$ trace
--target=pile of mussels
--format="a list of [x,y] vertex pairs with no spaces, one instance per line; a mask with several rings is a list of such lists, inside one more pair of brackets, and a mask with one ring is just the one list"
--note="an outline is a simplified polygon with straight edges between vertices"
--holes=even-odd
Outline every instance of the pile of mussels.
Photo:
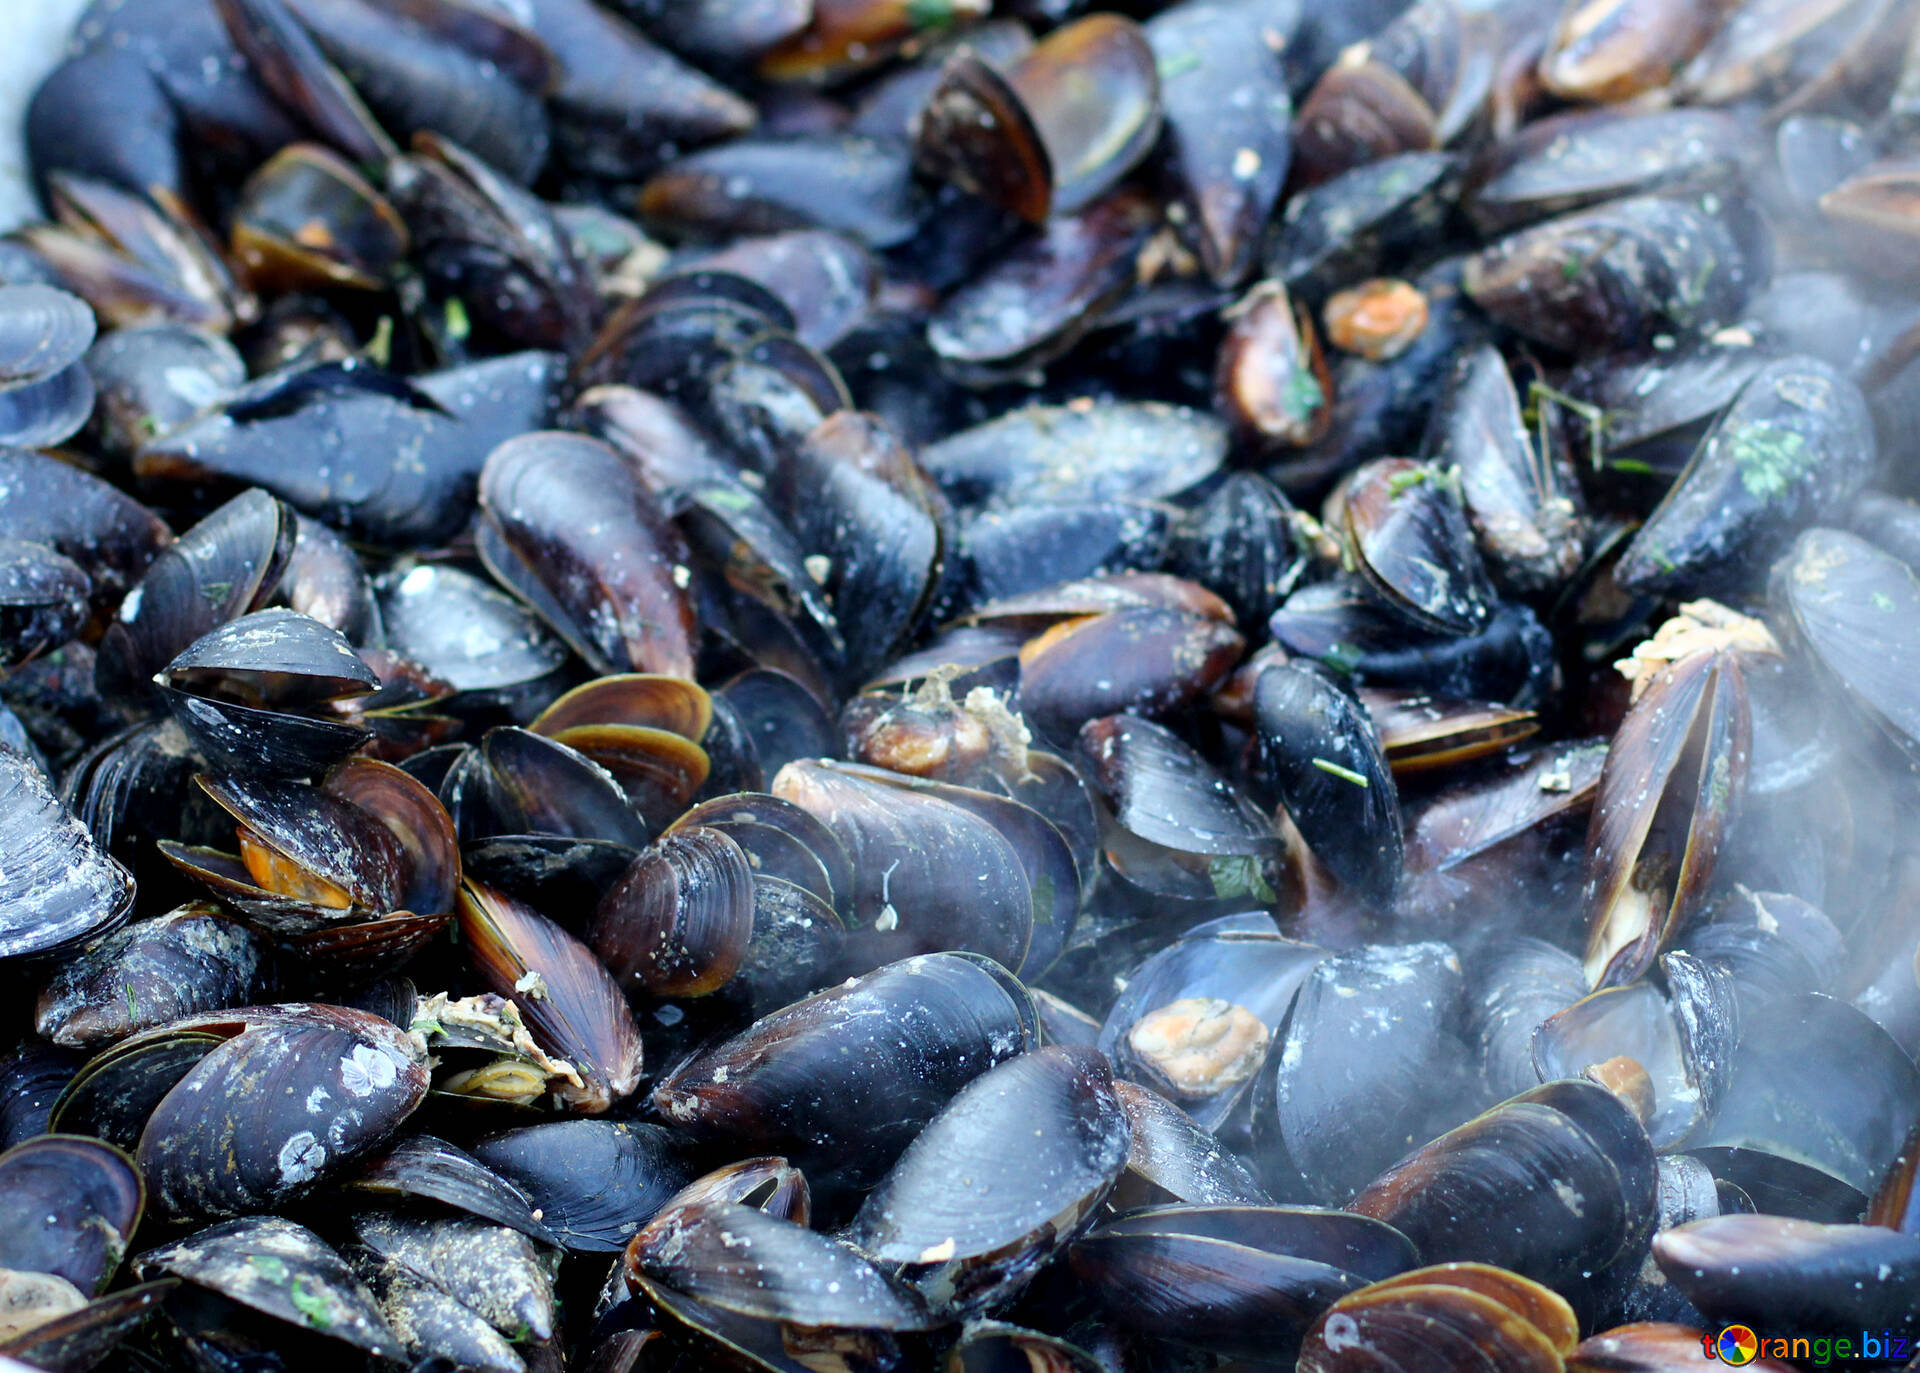
[[1200,0],[1091,13],[1062,0],[97,0],[31,107],[26,136],[48,217],[0,240],[0,1368],[638,1370],[1446,1373],[1696,1369],[1730,1323],[1759,1334],[1762,1369],[1847,1351],[1902,1365],[1920,1330],[1920,527],[1920,3],[1899,0]]

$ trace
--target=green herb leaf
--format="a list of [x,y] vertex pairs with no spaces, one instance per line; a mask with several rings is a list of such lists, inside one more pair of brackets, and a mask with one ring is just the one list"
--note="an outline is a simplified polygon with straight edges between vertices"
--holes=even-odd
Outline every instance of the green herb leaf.
[[471,335],[471,321],[463,302],[457,297],[450,297],[445,301],[443,309],[445,330],[448,338],[457,343],[465,341]]
[[248,1261],[251,1266],[270,1282],[277,1283],[285,1282],[288,1275],[285,1262],[277,1256],[256,1254],[249,1256]]
[[1278,904],[1278,895],[1266,880],[1259,857],[1251,855],[1216,856],[1209,864],[1209,875],[1216,898],[1224,900],[1251,898],[1265,905]]
[[1315,757],[1311,761],[1313,766],[1321,771],[1362,788],[1370,787],[1369,779],[1365,775],[1323,758]]
[[1197,69],[1203,65],[1202,58],[1191,50],[1167,54],[1159,58],[1156,64],[1159,79],[1163,82]]
[[1309,368],[1302,367],[1295,370],[1284,383],[1280,398],[1281,407],[1290,419],[1299,424],[1305,424],[1324,404],[1325,397],[1317,378]]
[[301,1313],[311,1327],[321,1330],[329,1329],[333,1322],[332,1304],[324,1292],[311,1292],[307,1289],[305,1277],[295,1277],[288,1292],[292,1303]]
[[1745,427],[1733,436],[1731,443],[1732,454],[1739,469],[1742,484],[1750,495],[1763,500],[1778,495],[1811,470],[1817,456],[1801,433],[1760,422]]

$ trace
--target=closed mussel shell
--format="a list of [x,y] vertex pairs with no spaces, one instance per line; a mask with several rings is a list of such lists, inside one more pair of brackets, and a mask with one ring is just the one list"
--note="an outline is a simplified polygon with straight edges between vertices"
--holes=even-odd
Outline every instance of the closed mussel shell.
[[88,831],[54,795],[41,771],[25,755],[0,747],[0,839],[8,858],[0,877],[0,958],[42,954],[70,947],[111,929],[126,918],[134,898],[132,875],[96,846]]
[[505,1335],[543,1341],[554,1334],[554,1296],[548,1270],[532,1240],[518,1230],[469,1217],[413,1217],[389,1211],[373,1210],[357,1212],[350,1223],[355,1242],[450,1294]]
[[979,1313],[1019,1287],[1090,1222],[1125,1165],[1131,1137],[1105,1058],[1088,1048],[1055,1046],[1019,1056],[974,1080],[933,1119],[869,1196],[850,1226],[849,1237],[863,1250],[893,1265],[943,1314]]
[[[679,537],[628,464],[603,443],[579,435],[545,432],[510,440],[491,454],[479,480],[483,523],[479,549],[497,579],[523,599],[600,673],[635,671],[692,677],[693,611],[684,583],[687,554]],[[587,510],[597,515],[589,524],[581,519]]]
[[1026,993],[1002,968],[982,958],[939,952],[900,961],[774,1012],[727,1041],[703,1051],[675,1068],[653,1092],[652,1103],[662,1118],[702,1138],[734,1141],[780,1152],[804,1169],[817,1188],[848,1178],[875,1179],[960,1088],[990,1067],[1033,1046],[1038,1022]]
[[[1388,1221],[1406,1233],[1428,1259],[1484,1262],[1504,1267],[1558,1290],[1603,1269],[1652,1227],[1655,1213],[1655,1173],[1650,1143],[1627,1107],[1604,1088],[1577,1081],[1547,1084],[1512,1099],[1428,1143],[1370,1183],[1350,1205],[1355,1212]],[[1499,1225],[1486,1224],[1489,1214],[1503,1217]]]
[[1074,1272],[1094,1287],[1107,1318],[1129,1330],[1186,1347],[1228,1356],[1262,1360],[1289,1357],[1318,1314],[1344,1294],[1414,1266],[1415,1247],[1395,1228],[1346,1213],[1301,1208],[1161,1206],[1132,1212],[1100,1227],[1074,1244],[1069,1255]]
[[1112,1193],[1112,1205],[1121,1210],[1169,1201],[1211,1205],[1266,1205],[1272,1200],[1245,1164],[1175,1104],[1155,1092],[1128,1080],[1115,1080],[1114,1091],[1127,1116],[1131,1134],[1126,1169]]
[[366,1160],[357,1174],[341,1180],[341,1189],[394,1200],[431,1202],[519,1231],[544,1244],[558,1244],[552,1232],[537,1218],[524,1192],[463,1150],[432,1135],[411,1135]]
[[264,948],[246,928],[204,904],[187,906],[125,927],[92,944],[58,968],[40,991],[35,1016],[36,1031],[56,1044],[91,1049],[185,1015],[255,1002],[265,983]]
[[158,1208],[175,1218],[218,1217],[271,1208],[312,1188],[321,1178],[377,1145],[409,1115],[426,1094],[427,1074],[418,1048],[396,1027],[370,1013],[322,1006],[303,1013],[279,1013],[245,1028],[209,1051],[152,1109],[135,1154]]
[[1722,593],[1753,585],[1801,527],[1835,518],[1873,476],[1878,459],[1871,418],[1861,391],[1842,374],[1815,359],[1798,357],[1772,361],[1755,372],[1711,429],[1661,504],[1653,511],[1616,566],[1614,577],[1625,590],[1641,593]]
[[745,960],[755,921],[754,875],[740,846],[721,831],[698,827],[674,831],[640,856],[602,900],[589,940],[616,979],[658,995],[685,996],[713,992],[730,980]]
[[1332,677],[1314,665],[1289,663],[1267,668],[1255,683],[1254,708],[1259,767],[1263,781],[1277,792],[1295,826],[1319,860],[1341,880],[1369,901],[1388,902],[1399,883],[1404,857],[1397,787],[1366,710]]
[[952,949],[972,951],[1016,969],[1027,954],[1036,910],[1027,871],[1013,843],[991,822],[938,796],[900,790],[870,775],[880,771],[820,760],[804,760],[788,765],[773,782],[773,794],[805,807],[829,826],[854,862],[851,927],[873,950],[872,963],[893,953],[924,953]]
[[376,1356],[396,1356],[402,1345],[340,1257],[308,1228],[276,1217],[251,1217],[213,1226],[141,1255],[135,1265],[141,1276],[171,1275],[304,1332],[320,1333]]
[[747,1205],[713,1199],[667,1207],[636,1235],[626,1252],[625,1263],[630,1288],[643,1292],[660,1283],[698,1301],[754,1318],[816,1328],[900,1331],[924,1329],[932,1322],[919,1299],[851,1245]]
[[1092,718],[1125,713],[1148,717],[1173,714],[1203,698],[1223,680],[1245,649],[1245,640],[1231,626],[1214,619],[1169,609],[1143,608],[1063,621],[1021,647],[1020,708],[1049,738],[1068,739]]
[[1770,1215],[1726,1215],[1692,1222],[1654,1237],[1654,1258],[1669,1281],[1676,1283],[1711,1321],[1837,1334],[1866,1329],[1871,1333],[1904,1332],[1910,1337],[1920,1326],[1914,1293],[1920,1282],[1920,1237],[1869,1225],[1829,1225]]
[[1578,1341],[1579,1325],[1570,1306],[1553,1291],[1505,1270],[1478,1264],[1445,1264],[1406,1272],[1343,1297],[1322,1315],[1304,1342],[1298,1367],[1316,1373],[1370,1369],[1441,1370],[1481,1361],[1500,1369],[1549,1371],[1561,1368],[1561,1357]]
[[480,1163],[521,1190],[537,1210],[541,1222],[571,1252],[615,1253],[688,1182],[691,1172],[673,1131],[648,1123],[572,1120],[531,1125],[486,1136],[472,1144],[473,1155]]

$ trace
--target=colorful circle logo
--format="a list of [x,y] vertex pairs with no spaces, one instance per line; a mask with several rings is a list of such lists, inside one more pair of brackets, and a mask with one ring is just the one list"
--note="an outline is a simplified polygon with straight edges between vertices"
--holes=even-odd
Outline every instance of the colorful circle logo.
[[1757,1358],[1759,1349],[1759,1339],[1752,1329],[1743,1325],[1733,1325],[1722,1330],[1717,1341],[1717,1350],[1720,1360],[1726,1364],[1738,1366],[1749,1364]]

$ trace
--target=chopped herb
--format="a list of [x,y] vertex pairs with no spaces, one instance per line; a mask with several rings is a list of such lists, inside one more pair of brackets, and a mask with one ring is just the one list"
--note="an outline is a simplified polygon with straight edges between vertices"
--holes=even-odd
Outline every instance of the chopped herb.
[[1416,467],[1395,473],[1389,478],[1388,485],[1389,496],[1396,498],[1409,489],[1426,483],[1433,475],[1429,468]]
[[248,1261],[251,1266],[270,1282],[279,1283],[284,1282],[288,1276],[285,1262],[275,1255],[249,1255]]
[[157,437],[161,431],[158,418],[150,414],[139,416],[136,422],[136,426],[142,436],[149,438]]
[[1806,475],[1813,466],[1816,455],[1799,432],[1761,422],[1747,426],[1734,435],[1731,446],[1742,484],[1750,495],[1763,500],[1781,494],[1797,479]]
[[216,605],[223,603],[232,592],[233,586],[231,581],[209,582],[201,588],[200,593],[203,598]]
[[448,297],[443,306],[445,332],[450,340],[457,343],[465,341],[471,335],[471,322],[463,302],[457,297]]
[[1635,475],[1652,475],[1654,470],[1650,462],[1638,459],[1614,459],[1607,464],[1612,470]]
[[324,1292],[308,1291],[305,1277],[296,1277],[289,1288],[290,1300],[314,1329],[328,1330],[333,1322],[331,1303]]
[[390,316],[383,315],[378,318],[373,336],[364,350],[366,357],[377,366],[384,368],[390,364],[393,333],[393,322]]
[[1357,666],[1361,655],[1359,649],[1344,642],[1337,641],[1329,646],[1319,660],[1325,665],[1344,675],[1351,675]]
[[1561,271],[1564,279],[1570,282],[1577,278],[1586,264],[1585,259],[1577,257],[1569,257],[1562,265]]
[[1311,761],[1313,766],[1321,771],[1363,788],[1368,788],[1370,784],[1368,778],[1360,773],[1323,758],[1315,757]]
[[1051,924],[1053,920],[1053,907],[1056,896],[1056,887],[1050,875],[1042,874],[1032,887],[1033,919],[1036,924]]
[[1189,51],[1161,55],[1156,64],[1158,77],[1163,82],[1196,69],[1203,65],[1199,54]]
[[1280,400],[1282,409],[1290,419],[1299,424],[1307,423],[1324,403],[1324,393],[1317,379],[1309,368],[1303,367],[1294,371],[1288,378],[1283,387]]
[[131,982],[123,983],[123,987],[129,1019],[138,1019],[138,999],[136,990]]
[[1251,855],[1228,855],[1214,858],[1209,865],[1209,875],[1217,899],[1226,900],[1252,898],[1266,905],[1278,904],[1278,895],[1267,881],[1259,858]]
[[1589,437],[1589,459],[1595,471],[1604,467],[1606,412],[1598,405],[1580,400],[1540,381],[1533,381],[1529,387],[1527,407],[1531,412],[1528,423],[1539,427],[1542,453],[1546,451],[1545,403],[1551,402],[1567,409],[1587,422]]
[[950,27],[956,20],[956,7],[953,0],[906,0],[906,17],[915,30],[936,30]]

